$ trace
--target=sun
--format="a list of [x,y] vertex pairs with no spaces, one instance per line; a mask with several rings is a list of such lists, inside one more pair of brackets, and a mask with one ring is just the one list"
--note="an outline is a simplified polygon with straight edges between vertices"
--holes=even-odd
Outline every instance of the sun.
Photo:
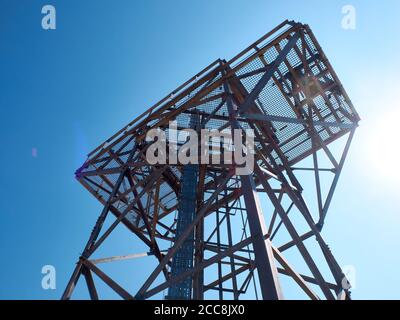
[[370,124],[368,128],[366,143],[366,152],[369,164],[373,170],[369,173],[387,182],[399,184],[400,180],[400,168],[399,164],[400,160],[400,108],[396,108],[384,112],[380,117],[376,117],[370,120]]

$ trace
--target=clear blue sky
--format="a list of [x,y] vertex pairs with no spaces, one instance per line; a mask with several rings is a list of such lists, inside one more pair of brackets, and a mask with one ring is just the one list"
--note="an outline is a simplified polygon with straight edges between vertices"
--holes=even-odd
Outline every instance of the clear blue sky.
[[[373,1],[357,0],[344,1],[188,0],[149,1],[73,0],[0,0],[0,119],[1,123],[0,190],[0,250],[0,298],[41,299],[59,299],[100,210],[99,204],[74,178],[74,172],[83,162],[87,153],[177,86],[217,58],[230,58],[285,19],[293,19],[310,25],[343,83],[362,119],[361,126],[357,132],[325,226],[323,234],[341,265],[353,265],[356,269],[356,286],[352,293],[355,299],[400,299],[399,250],[400,239],[399,184],[400,173],[395,161],[400,157],[398,123],[400,112],[398,93],[399,53],[398,21],[400,2],[396,0]],[[41,7],[46,4],[55,5],[57,12],[57,30],[46,31],[41,28]],[[41,289],[41,267],[47,264],[55,265],[57,272],[57,290]],[[341,29],[342,6],[352,4],[357,9],[357,28],[353,31]],[[130,253],[139,248],[126,244],[119,253]],[[142,268],[149,267],[150,262],[142,261]],[[140,281],[140,271],[134,281]]]

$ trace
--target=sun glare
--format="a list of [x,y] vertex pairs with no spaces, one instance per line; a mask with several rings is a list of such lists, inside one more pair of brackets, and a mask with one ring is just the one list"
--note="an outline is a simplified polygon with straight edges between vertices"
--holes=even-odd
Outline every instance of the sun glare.
[[368,156],[368,161],[372,169],[370,173],[378,178],[383,179],[387,182],[395,182],[396,184],[400,182],[400,170],[399,166],[400,156],[400,108],[398,109],[393,109],[384,113],[381,117],[372,120],[370,124],[370,128],[367,133],[368,139],[366,139],[366,153]]

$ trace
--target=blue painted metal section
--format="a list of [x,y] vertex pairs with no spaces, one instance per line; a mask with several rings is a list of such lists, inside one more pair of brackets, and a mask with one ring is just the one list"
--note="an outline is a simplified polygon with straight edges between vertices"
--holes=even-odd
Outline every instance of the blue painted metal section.
[[[181,191],[179,197],[179,201],[177,219],[176,239],[178,239],[184,231],[192,222],[194,218],[196,207],[196,188],[198,181],[198,165],[190,164],[184,167],[181,182]],[[193,268],[194,250],[194,230],[193,230],[176,254],[172,261],[171,271],[172,277],[178,275],[187,270]],[[192,278],[188,277],[183,281],[170,287],[168,293],[168,299],[179,300],[187,300],[191,299],[192,287]]]
[[[182,234],[192,222],[193,222],[196,210],[196,193],[198,181],[199,169],[198,164],[189,164],[184,166],[181,178],[181,188],[178,200],[178,206],[177,223],[175,240],[180,238]],[[194,252],[194,227],[192,231],[186,239],[173,258],[171,268],[171,273],[172,277],[176,276],[184,272],[193,268]],[[192,297],[192,277],[188,277],[182,281],[169,287],[167,299],[176,300],[190,300]],[[199,127],[199,117],[196,115],[192,115],[189,126],[190,128],[195,129]]]

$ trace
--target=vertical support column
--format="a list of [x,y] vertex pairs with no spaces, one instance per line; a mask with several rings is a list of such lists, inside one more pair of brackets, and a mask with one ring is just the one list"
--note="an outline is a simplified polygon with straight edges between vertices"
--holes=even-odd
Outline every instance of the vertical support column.
[[[184,167],[183,172],[181,187],[182,188],[179,197],[179,202],[177,219],[176,238],[177,240],[193,221],[196,209],[196,189],[198,177],[198,165],[191,164]],[[176,276],[188,270],[193,268],[194,252],[194,228],[190,234],[186,239],[175,255],[172,261],[171,272],[172,277]],[[192,296],[192,278],[188,277],[182,281],[170,287],[169,288],[167,299],[178,300],[189,300]]]
[[[230,259],[230,265],[232,276],[232,282],[233,296],[234,300],[238,300],[239,298],[239,294],[238,290],[235,266],[235,260],[233,256],[231,256]],[[227,202],[225,202],[225,206],[226,224],[228,236],[228,246],[231,247],[233,246],[232,234],[232,230],[230,216],[230,210],[229,206]],[[227,195],[227,191],[225,188],[224,193],[224,197],[226,200]]]
[[[184,166],[181,181],[181,188],[178,203],[178,209],[176,235],[176,240],[180,238],[182,234],[191,224],[194,219],[197,206],[196,195],[197,197],[197,189],[199,174],[199,164],[188,164]],[[173,258],[171,268],[171,277],[177,276],[184,272],[193,268],[194,252],[194,241],[195,229],[193,229]],[[192,298],[192,278],[188,277],[182,281],[169,287],[167,299],[180,300],[188,300]],[[196,129],[198,126],[198,119],[197,115],[192,115],[189,127]]]
[[[195,266],[203,262],[204,256],[204,219],[201,219],[195,228],[195,259],[194,264]],[[201,269],[193,275],[193,300],[204,300],[204,271],[205,270]],[[204,204],[204,186],[206,170],[206,165],[200,165],[199,172],[199,180],[197,194],[197,213]]]
[[[253,176],[254,175],[250,174],[248,175],[242,175],[240,178],[242,191],[245,202],[251,236],[253,237],[253,246],[255,258],[255,264],[259,278],[261,292],[263,300],[279,300],[283,298],[278,277],[278,272],[275,263],[275,259],[273,254],[271,242],[269,238],[265,239],[264,235],[267,235],[267,230],[264,219]],[[237,129],[242,129],[240,124],[237,119],[237,111],[233,108],[232,94],[228,83],[223,84],[228,95],[227,102],[231,125],[232,130]]]
[[247,175],[245,176],[241,176],[241,181],[244,200],[245,202],[251,236],[253,237],[253,246],[255,258],[255,263],[259,279],[262,296],[264,300],[279,300],[283,298],[279,282],[277,270],[270,240],[269,238],[264,239],[264,235],[267,234],[265,223],[255,185],[251,175]]

